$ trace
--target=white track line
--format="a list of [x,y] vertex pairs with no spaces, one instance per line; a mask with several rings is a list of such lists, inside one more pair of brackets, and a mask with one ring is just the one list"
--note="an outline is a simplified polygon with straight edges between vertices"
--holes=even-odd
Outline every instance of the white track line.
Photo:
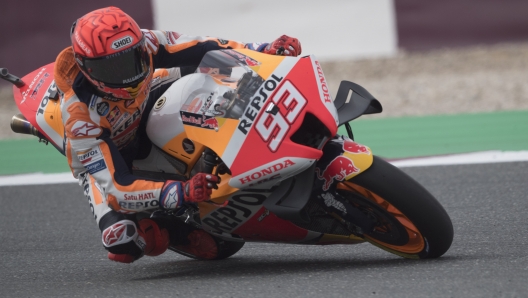
[[0,176],[0,186],[30,185],[52,184],[67,183],[78,183],[78,180],[73,177],[72,173],[59,173],[53,174],[35,173],[30,174],[26,174],[7,176]]
[[528,151],[500,151],[487,151],[470,153],[460,154],[416,158],[397,160],[390,160],[390,163],[398,167],[418,167],[427,166],[450,165],[477,164],[511,162],[528,161]]
[[[443,156],[426,157],[406,159],[396,160],[389,160],[390,163],[400,168],[409,167],[438,166],[443,165],[479,164],[491,163],[514,162],[528,161],[528,151],[485,151],[472,153],[447,155]],[[34,185],[69,183],[79,183],[70,173],[47,174],[39,173],[28,174],[5,176],[0,176],[0,186]]]

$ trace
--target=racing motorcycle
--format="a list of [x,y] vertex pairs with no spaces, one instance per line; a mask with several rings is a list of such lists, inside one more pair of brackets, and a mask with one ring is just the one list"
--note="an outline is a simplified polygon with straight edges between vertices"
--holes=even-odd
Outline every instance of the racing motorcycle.
[[[355,142],[349,122],[364,114],[381,113],[382,105],[367,90],[352,82],[342,81],[333,100],[320,64],[314,56],[294,57],[272,56],[249,50],[219,50],[206,53],[196,72],[177,80],[155,103],[147,121],[147,133],[154,146],[156,156],[134,164],[134,174],[161,179],[186,179],[198,172],[214,173],[222,178],[210,201],[186,206],[174,212],[157,211],[148,217],[160,213],[176,225],[205,230],[213,236],[220,249],[215,259],[227,258],[241,249],[245,242],[265,242],[316,245],[369,243],[394,254],[411,259],[440,257],[449,249],[453,238],[453,228],[450,218],[439,202],[422,186],[406,174],[383,159],[374,155],[369,147]],[[64,130],[60,113],[61,95],[53,80],[53,62],[20,79],[1,68],[0,77],[14,83],[14,98],[22,114],[14,115],[11,125],[15,132],[32,134],[56,147],[62,154]],[[199,258],[181,249],[172,241],[169,249],[192,258]],[[346,127],[346,136],[337,133],[340,126]]]

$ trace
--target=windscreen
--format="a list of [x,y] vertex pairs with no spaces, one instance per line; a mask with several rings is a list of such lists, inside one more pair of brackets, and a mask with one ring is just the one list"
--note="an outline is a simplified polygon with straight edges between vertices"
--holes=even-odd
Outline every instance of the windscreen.
[[223,50],[219,51],[210,51],[204,57],[197,70],[203,76],[192,81],[193,86],[188,87],[193,89],[189,94],[181,109],[183,117],[190,119],[204,119],[210,117],[219,117],[235,119],[239,119],[243,114],[252,97],[264,81],[254,70],[259,64],[259,62],[247,56],[232,50]]

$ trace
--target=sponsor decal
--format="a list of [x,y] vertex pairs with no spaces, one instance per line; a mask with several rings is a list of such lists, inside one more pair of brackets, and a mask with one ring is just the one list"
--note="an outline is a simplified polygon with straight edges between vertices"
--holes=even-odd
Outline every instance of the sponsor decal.
[[229,41],[227,40],[218,38],[218,40],[217,38],[218,42],[222,45],[224,45],[228,44]]
[[263,113],[256,122],[256,130],[263,141],[267,143],[269,148],[272,152],[276,152],[284,139],[291,126],[299,116],[301,112],[307,104],[307,101],[304,97],[295,87],[290,81],[285,81],[273,95],[272,99],[273,103],[268,103],[266,111],[268,113]]
[[253,183],[261,179],[261,178],[268,177],[268,178],[276,175],[276,173],[290,166],[295,165],[295,163],[288,159],[284,161],[276,164],[275,164],[263,169],[261,169],[239,179],[242,185],[253,182]]
[[331,103],[332,101],[332,99],[329,93],[328,85],[327,84],[321,67],[318,61],[315,61],[316,66],[320,84],[323,92],[323,95],[325,103]]
[[124,194],[124,200],[143,200],[152,199],[156,199],[154,193],[150,192],[146,192],[148,193],[130,194]]
[[97,104],[97,112],[100,116],[104,116],[108,114],[109,110],[109,104],[106,102],[101,102]]
[[159,203],[157,199],[148,201],[129,202],[131,201],[123,202],[124,201],[119,202],[119,206],[124,209],[133,210],[138,210],[150,208],[158,207]]
[[35,99],[36,95],[37,95],[40,88],[43,84],[45,81],[48,76],[49,78],[49,73],[45,73],[43,76],[43,78],[39,80],[39,81],[32,93],[31,92],[30,98]]
[[[141,116],[141,112],[138,108],[132,115],[132,116],[127,118],[121,126],[117,128],[112,131],[111,136],[113,138],[118,136],[122,133],[128,132],[127,131],[127,129],[137,127],[138,124]],[[125,115],[123,115],[122,118],[125,119]]]
[[271,75],[271,78],[265,81],[261,86],[254,96],[250,99],[250,103],[246,109],[244,114],[241,119],[237,128],[240,131],[246,136],[259,112],[271,93],[275,90],[283,78],[279,78],[274,75]]
[[202,222],[212,229],[212,231],[216,233],[227,232],[231,232],[254,215],[257,211],[261,209],[263,203],[267,197],[266,195],[257,193],[245,193],[241,194],[233,195],[229,200],[227,205],[219,208],[209,214],[202,219]]
[[139,74],[133,77],[128,79],[124,79],[123,82],[123,84],[129,83],[134,81],[142,77],[142,75],[143,77],[145,73],[140,73],[142,74]]
[[118,119],[121,114],[121,112],[118,106],[115,106],[106,117],[107,121],[113,126]]
[[97,125],[83,121],[76,121],[74,125],[72,127],[71,132],[75,137],[94,136],[98,136],[101,132],[101,130]]
[[182,146],[185,152],[189,154],[193,154],[195,150],[195,146],[191,139],[185,138],[182,142]]
[[130,100],[125,100],[124,104],[125,108],[127,108],[132,105],[135,101],[135,99],[128,99]]
[[94,95],[92,95],[89,105],[90,110],[94,110],[98,99],[98,96]]
[[125,37],[119,39],[113,42],[111,46],[112,49],[117,51],[118,50],[123,48],[133,43],[134,40],[133,37],[129,36],[125,36]]
[[102,159],[103,157],[99,149],[88,150],[90,151],[79,152],[79,153],[77,156],[79,160],[83,165],[86,164]]
[[114,130],[122,124],[124,120],[129,119],[127,118],[131,115],[129,114],[131,113],[125,112],[122,116],[118,118],[118,119],[112,127],[113,129]]
[[210,129],[218,129],[219,125],[218,120],[214,117],[203,115],[196,114],[187,112],[181,111],[181,116],[183,124],[199,127]]
[[246,56],[245,60],[244,61],[246,65],[251,66],[256,66],[260,64],[259,62],[251,58]]
[[213,92],[209,94],[209,95],[206,99],[204,104],[200,109],[200,114],[205,114],[207,110],[208,110],[212,103],[212,98],[214,94],[214,92]]
[[328,190],[334,181],[342,181],[349,175],[360,171],[354,164],[352,160],[344,156],[338,156],[330,162],[322,173],[318,167],[315,168],[317,175],[318,179],[324,181],[323,190],[326,191]]
[[259,216],[258,221],[261,222],[264,218],[270,214],[270,211],[268,209],[264,209],[266,210]]
[[99,97],[106,99],[104,100],[106,100],[110,101],[115,102],[121,101],[122,99],[115,97],[114,97],[107,95],[103,95]]
[[42,114],[43,114],[48,103],[51,95],[56,93],[57,92],[57,88],[54,80],[51,85],[48,88],[42,100],[41,101],[39,108],[37,110],[37,115]]
[[78,34],[78,32],[75,32],[74,37],[77,43],[82,50],[88,55],[92,54],[91,53],[91,51],[87,46],[82,40]]
[[85,167],[89,173],[93,175],[94,174],[98,172],[107,168],[106,164],[104,160],[105,159],[100,159],[99,161],[93,162],[89,164],[85,165]]
[[154,106],[154,110],[158,110],[162,108],[166,102],[166,97],[164,96],[160,98],[159,98],[156,102]]
[[347,152],[354,154],[365,154],[369,155],[371,154],[367,147],[367,146],[362,145],[355,142],[349,139],[346,139],[343,143],[343,149]]
[[330,193],[325,193],[321,195],[323,196],[322,197],[326,206],[335,208],[336,209],[344,213],[345,214],[347,214],[345,206],[340,202],[336,200],[335,200],[334,196]]
[[208,118],[204,115],[202,120],[203,122],[201,125],[201,127],[212,129],[218,130],[219,126],[217,119],[214,117]]
[[[23,98],[21,102],[22,103],[24,103],[28,94],[31,92],[33,86],[38,80],[42,74],[46,69],[47,68],[42,68],[33,79],[31,83],[29,84],[28,89],[21,94]],[[46,74],[48,74],[47,72]]]

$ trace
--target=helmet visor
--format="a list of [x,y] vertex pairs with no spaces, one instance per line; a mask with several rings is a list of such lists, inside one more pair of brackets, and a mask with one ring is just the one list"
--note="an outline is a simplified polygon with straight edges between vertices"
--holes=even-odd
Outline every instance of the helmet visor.
[[128,87],[133,87],[144,80],[148,75],[150,71],[150,57],[144,45],[144,39],[141,42],[130,48],[124,50],[120,52],[102,57],[94,58],[84,58],[82,62],[84,70],[92,79],[103,83],[109,87],[121,88]]

